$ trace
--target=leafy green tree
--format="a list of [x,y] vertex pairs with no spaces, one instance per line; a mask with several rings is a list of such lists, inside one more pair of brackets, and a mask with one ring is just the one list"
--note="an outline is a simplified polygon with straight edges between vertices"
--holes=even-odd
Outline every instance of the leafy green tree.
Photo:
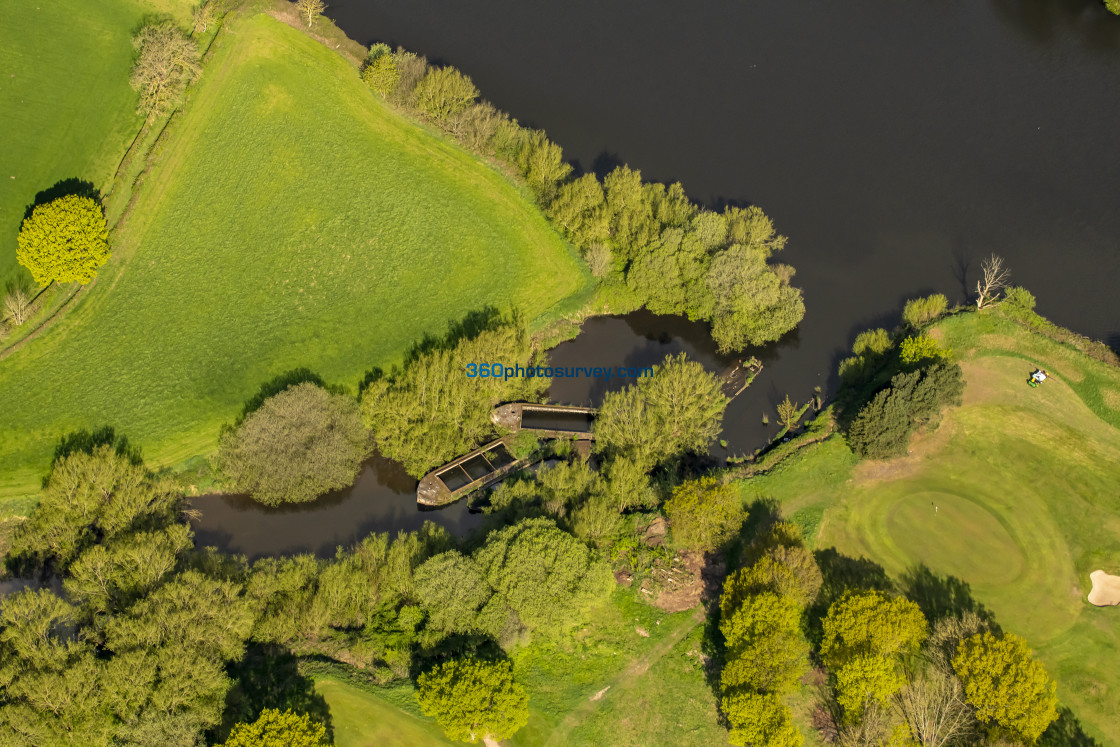
[[25,572],[51,565],[57,572],[66,569],[80,553],[98,541],[110,541],[122,531],[153,529],[165,526],[177,517],[183,506],[183,496],[167,482],[152,478],[144,468],[107,444],[95,448],[91,453],[77,450],[56,463],[37,507],[15,533],[9,553],[9,563]]
[[820,649],[822,660],[836,676],[838,699],[850,720],[857,721],[865,704],[870,700],[883,703],[907,683],[898,670],[903,660],[916,654],[928,634],[928,624],[919,607],[907,599],[891,596],[879,591],[867,591],[847,595],[831,605],[823,624],[823,638]]
[[240,723],[234,727],[228,739],[223,743],[223,747],[328,747],[330,743],[327,738],[325,726],[319,722],[312,720],[308,714],[297,714],[290,710],[264,709],[257,720],[251,723]]
[[722,390],[718,377],[705,371],[702,365],[680,354],[655,367],[653,375],[640,378],[637,383],[620,391],[606,393],[594,426],[596,438],[595,448],[613,457],[626,456],[646,469],[690,451],[705,451],[719,434],[723,413],[728,401]]
[[675,545],[707,552],[715,551],[737,533],[745,518],[740,497],[734,485],[722,483],[714,477],[706,477],[699,480],[686,482],[674,489],[672,497],[665,503],[665,511],[669,519]]
[[729,738],[730,744],[752,747],[800,747],[803,743],[802,735],[793,723],[790,711],[776,695],[767,693],[742,692],[724,696],[721,706],[731,726]]
[[372,429],[379,453],[403,464],[409,474],[419,478],[432,468],[468,451],[492,433],[490,412],[495,403],[534,397],[546,381],[534,378],[469,377],[467,366],[490,362],[509,366],[529,364],[532,352],[528,335],[517,320],[508,320],[471,338],[460,339],[451,349],[435,349],[417,354],[400,370],[367,386],[362,395],[361,408],[363,420]]
[[606,197],[602,185],[592,172],[567,182],[560,186],[554,199],[549,206],[549,214],[553,221],[558,225],[573,244],[586,250],[596,243],[604,241],[609,235],[609,215],[606,209]]
[[753,594],[763,591],[772,591],[783,597],[788,598],[798,606],[803,607],[815,599],[822,584],[822,575],[811,552],[802,547],[779,546],[769,550],[754,564],[730,574],[724,582],[722,601],[732,609]]
[[88,283],[94,278],[98,269],[108,261],[110,254],[108,230],[102,208],[93,198],[76,195],[67,195],[35,207],[30,216],[23,221],[17,239],[16,259],[29,271],[37,284],[46,285],[52,282],[71,282]]
[[507,623],[508,609],[501,598],[495,598],[494,591],[479,563],[455,550],[451,550],[430,558],[417,569],[415,575],[415,595],[429,616],[428,626],[438,631],[453,632],[480,632],[498,637]]
[[423,712],[437,721],[447,736],[452,740],[474,743],[486,737],[496,740],[503,740],[511,737],[528,722],[528,696],[521,685],[514,680],[511,663],[507,661],[490,662],[474,659],[448,660],[420,676],[417,681],[417,698]]
[[479,92],[469,77],[452,67],[431,68],[415,87],[415,105],[421,113],[437,124],[445,124],[454,116],[462,112],[476,100]]
[[947,298],[942,294],[934,294],[927,297],[908,300],[904,307],[902,315],[903,321],[913,329],[918,330],[939,318],[944,314],[948,306]]
[[845,384],[850,386],[867,377],[880,366],[893,346],[893,342],[890,335],[885,329],[878,328],[860,333],[857,337],[852,348],[853,356],[845,359],[840,364],[839,373]]
[[651,508],[657,505],[657,497],[650,482],[648,474],[642,465],[634,459],[624,456],[617,456],[604,465],[606,477],[602,490],[617,512],[622,512],[636,508]]
[[357,404],[346,395],[332,394],[308,381],[291,387],[268,399],[260,408],[248,415],[236,429],[227,431],[220,440],[217,462],[221,472],[235,490],[247,492],[256,500],[267,505],[310,501],[329,491],[352,485],[362,462],[371,454],[371,438],[361,419]]
[[959,405],[964,386],[963,375],[959,365],[940,360],[924,369],[901,373],[892,378],[890,386],[877,393],[860,411],[849,429],[848,438],[853,451],[863,458],[886,458],[903,453],[912,431],[925,424],[936,424],[945,406]]
[[899,347],[900,359],[904,364],[913,364],[933,360],[949,358],[951,354],[949,350],[942,348],[929,334],[922,334],[909,336],[902,340]]
[[1104,0],[1105,7],[1112,13],[1116,15],[1120,15],[1120,0]]
[[327,5],[321,0],[296,0],[297,9],[300,15],[306,18],[308,28],[311,28],[313,21],[325,11]]
[[400,81],[400,72],[397,67],[397,62],[388,45],[381,43],[372,45],[365,65],[362,70],[362,79],[368,86],[383,97],[388,97]]
[[415,106],[416,102],[415,92],[418,84],[425,76],[429,69],[428,61],[423,57],[399,48],[394,54],[394,62],[400,77],[396,85],[389,95],[389,100],[396,105],[410,108]]
[[143,26],[133,38],[133,45],[137,52],[130,78],[131,87],[139,92],[138,113],[145,115],[149,122],[154,118],[168,115],[182,104],[187,87],[203,72],[197,45],[171,21],[158,21]]
[[788,265],[768,265],[767,252],[762,248],[734,245],[713,258],[705,282],[713,298],[712,336],[723,352],[743,350],[747,347],[777,340],[797,325],[805,315],[805,308],[801,290],[789,285],[795,271]]
[[976,710],[976,716],[981,722],[1005,731],[1016,739],[1032,745],[1058,716],[1056,686],[1041,663],[1035,660],[1024,638],[1011,634],[997,635],[985,630],[962,641],[952,662],[953,669],[963,683],[966,697]]
[[570,534],[560,529],[549,518],[526,519],[516,524],[491,533],[484,544],[472,557],[485,575],[487,581],[530,629],[548,634],[556,634],[580,617],[581,612],[606,599],[613,587],[613,578],[607,565],[596,557],[588,547]]

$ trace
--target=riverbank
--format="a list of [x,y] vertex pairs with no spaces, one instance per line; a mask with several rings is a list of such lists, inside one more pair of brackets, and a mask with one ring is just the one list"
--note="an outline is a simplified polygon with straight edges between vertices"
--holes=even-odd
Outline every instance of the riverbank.
[[[745,498],[770,497],[780,500],[787,515],[814,534],[817,548],[835,547],[846,555],[872,559],[898,579],[922,563],[936,574],[955,576],[969,585],[976,600],[993,611],[1003,628],[1026,637],[1058,682],[1058,695],[1098,739],[1120,731],[1120,678],[1102,653],[1120,648],[1114,609],[1100,609],[1088,604],[1089,573],[1100,568],[1116,573],[1120,565],[1120,371],[1065,345],[1027,330],[993,311],[952,316],[935,326],[933,333],[958,355],[967,381],[962,407],[949,411],[938,430],[916,437],[906,457],[858,463],[839,434],[795,453],[773,470],[741,483]],[[1053,375],[1036,390],[1026,385],[1028,374],[1037,367]]]

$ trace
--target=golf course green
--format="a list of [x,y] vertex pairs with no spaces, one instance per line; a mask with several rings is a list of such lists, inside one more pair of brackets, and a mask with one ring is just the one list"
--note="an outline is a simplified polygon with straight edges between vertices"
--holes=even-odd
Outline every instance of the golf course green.
[[[1096,608],[1086,601],[1092,570],[1120,571],[1120,406],[1108,393],[1120,387],[1120,371],[993,314],[964,314],[942,321],[933,332],[959,356],[966,380],[963,406],[948,413],[938,430],[915,437],[908,455],[889,461],[857,463],[840,436],[802,450],[770,473],[741,483],[747,500],[764,496],[779,499],[790,515],[819,517],[818,549],[833,546],[846,555],[871,558],[896,578],[922,563],[938,575],[952,575],[968,583],[975,598],[994,612],[1002,627],[1026,637],[1058,682],[1059,696],[1096,736],[1120,733],[1120,674],[1112,664],[1120,643],[1120,619],[1115,608]],[[1026,385],[1028,374],[1040,365],[1052,376],[1037,390]]]
[[221,423],[231,420],[263,382],[300,366],[353,390],[370,367],[391,365],[426,334],[441,334],[450,322],[488,306],[519,310],[529,321],[560,312],[590,286],[590,273],[517,186],[491,166],[387,107],[362,83],[354,67],[330,48],[265,14],[228,18],[207,59],[203,76],[157,150],[131,209],[112,234],[114,257],[78,305],[42,335],[0,362],[0,501],[34,494],[57,439],[72,430],[110,424],[138,445],[152,467],[167,466],[213,450]]

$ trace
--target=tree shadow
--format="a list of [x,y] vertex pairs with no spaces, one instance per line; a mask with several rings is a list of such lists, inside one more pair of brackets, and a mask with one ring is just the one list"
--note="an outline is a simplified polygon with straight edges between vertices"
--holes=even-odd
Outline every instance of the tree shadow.
[[270,708],[308,714],[311,718],[324,724],[329,742],[333,743],[333,726],[329,707],[322,695],[315,691],[313,679],[299,671],[297,658],[289,649],[273,644],[250,644],[242,660],[229,666],[227,672],[235,684],[227,693],[222,721],[213,731],[214,743],[220,743],[227,738],[235,724],[255,721],[263,709]]
[[841,554],[834,548],[827,548],[814,553],[822,575],[823,582],[817,599],[807,610],[808,637],[814,649],[818,648],[823,637],[823,620],[832,604],[849,592],[874,591],[894,592],[896,586],[882,566],[866,558],[854,558]]
[[76,177],[71,177],[57,182],[52,186],[37,193],[33,201],[26,207],[23,220],[27,220],[37,207],[62,197],[72,195],[91,198],[100,203],[101,195],[93,183]]
[[1069,708],[1062,706],[1059,710],[1059,718],[1051,724],[1039,739],[1038,747],[1101,747],[1100,743],[1093,738],[1084,731],[1079,721]]
[[118,434],[112,426],[104,425],[93,430],[81,429],[69,433],[61,437],[55,448],[48,470],[42,481],[43,488],[47,486],[58,462],[75,453],[82,452],[90,455],[98,448],[106,445],[111,446],[117,455],[124,456],[134,465],[140,466],[143,462],[140,446],[130,443],[125,434]]
[[415,685],[419,676],[445,661],[452,659],[473,658],[490,662],[508,660],[507,655],[497,640],[491,636],[483,634],[459,633],[452,633],[417,650],[413,657],[410,669],[410,678]]
[[900,579],[900,587],[904,594],[919,606],[931,626],[943,619],[950,617],[960,617],[967,613],[974,613],[994,629],[998,629],[994,614],[972,596],[969,584],[962,580],[953,576],[939,576],[922,563],[906,571]]

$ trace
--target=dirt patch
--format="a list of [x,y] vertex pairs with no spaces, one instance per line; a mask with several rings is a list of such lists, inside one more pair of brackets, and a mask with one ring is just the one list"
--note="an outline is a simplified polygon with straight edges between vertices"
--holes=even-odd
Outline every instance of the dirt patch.
[[668,531],[668,525],[667,520],[663,517],[657,517],[648,526],[642,536],[642,541],[649,546],[654,547],[659,546],[663,543]]
[[1088,596],[1088,601],[1097,606],[1113,606],[1120,605],[1120,576],[1111,575],[1101,570],[1097,570],[1089,574],[1093,587]]
[[593,695],[590,699],[591,702],[596,702],[603,698],[604,695],[610,690],[611,686],[609,684],[608,686],[599,691]]
[[910,477],[921,470],[926,460],[930,458],[949,442],[955,429],[954,413],[947,410],[940,425],[934,430],[923,430],[917,433],[911,438],[906,455],[886,460],[866,460],[857,464],[852,473],[854,482],[858,485],[862,484],[893,481]]
[[660,589],[653,601],[653,605],[668,612],[677,612],[695,608],[705,601],[715,597],[721,587],[723,578],[726,574],[726,567],[724,563],[711,560],[701,553],[693,552],[684,552],[677,556],[669,568],[654,567],[651,572]]

